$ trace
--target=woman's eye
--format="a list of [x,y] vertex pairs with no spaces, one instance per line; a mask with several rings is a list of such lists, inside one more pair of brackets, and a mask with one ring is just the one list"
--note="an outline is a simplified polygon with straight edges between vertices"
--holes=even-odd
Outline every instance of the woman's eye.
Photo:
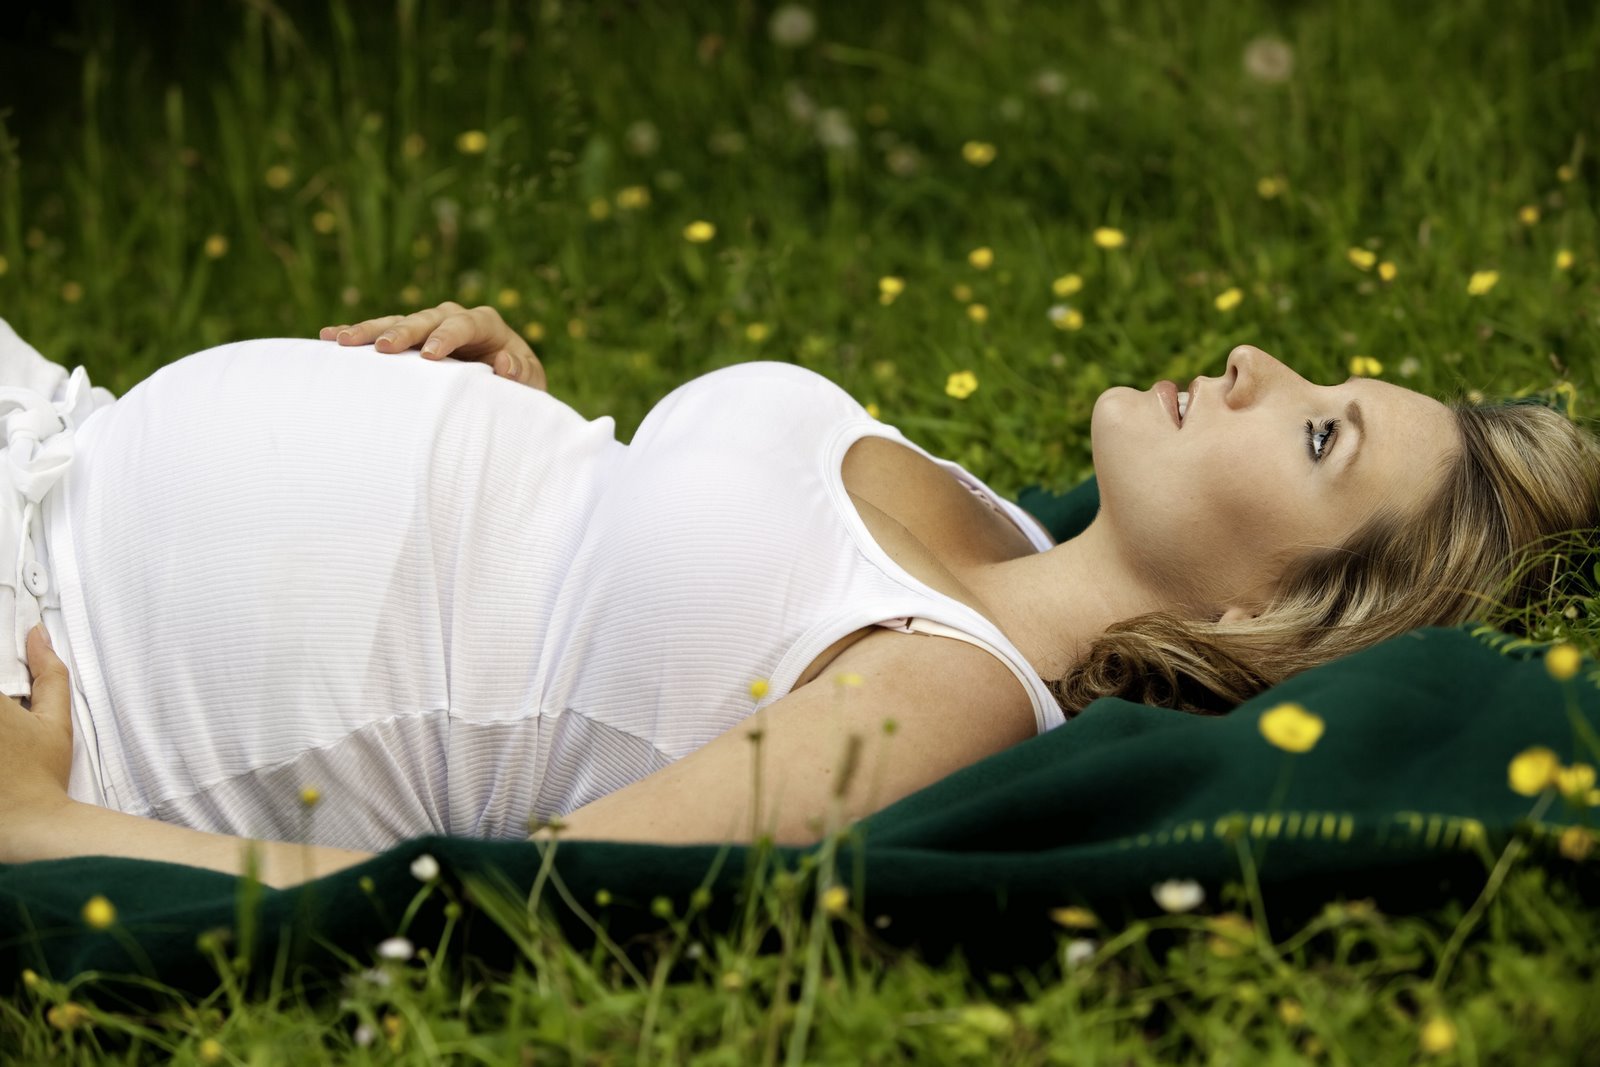
[[1320,461],[1325,455],[1328,444],[1336,435],[1339,423],[1339,419],[1330,419],[1323,422],[1319,430],[1311,420],[1306,421],[1306,435],[1309,452],[1313,461]]

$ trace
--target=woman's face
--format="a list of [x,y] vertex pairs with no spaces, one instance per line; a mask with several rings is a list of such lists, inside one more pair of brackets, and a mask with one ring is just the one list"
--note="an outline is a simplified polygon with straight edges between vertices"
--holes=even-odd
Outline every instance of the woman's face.
[[1233,609],[1248,611],[1265,603],[1287,564],[1307,551],[1337,546],[1383,508],[1409,513],[1437,486],[1445,462],[1460,446],[1453,413],[1434,399],[1377,379],[1352,379],[1334,387],[1312,384],[1260,349],[1245,344],[1232,350],[1222,377],[1199,377],[1189,386],[1181,426],[1177,414],[1178,388],[1168,381],[1143,391],[1120,386],[1099,396],[1092,417],[1093,454],[1102,502],[1101,516],[1123,559],[1177,607],[1199,617]]

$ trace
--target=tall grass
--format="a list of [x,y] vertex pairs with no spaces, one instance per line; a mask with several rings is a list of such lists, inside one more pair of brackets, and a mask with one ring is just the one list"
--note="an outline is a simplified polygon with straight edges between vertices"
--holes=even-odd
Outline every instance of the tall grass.
[[[1319,381],[1341,381],[1363,355],[1389,380],[1437,394],[1551,392],[1593,417],[1600,357],[1594,98],[1600,75],[1600,18],[1580,2],[1115,3],[1031,6],[1016,0],[820,6],[812,38],[784,45],[772,5],[540,4],[174,4],[158,29],[145,8],[99,0],[33,43],[34,69],[11,67],[0,125],[0,312],[44,353],[120,393],[182,354],[245,336],[312,335],[318,326],[451,300],[493,303],[535,343],[557,395],[631,433],[653,402],[695,373],[746,359],[787,359],[826,373],[933,451],[964,463],[1002,490],[1074,484],[1090,471],[1088,412],[1104,387],[1217,372],[1232,344],[1255,342]],[[1096,948],[1041,974],[979,975],[874,950],[864,918],[808,912],[779,884],[763,899],[778,953],[672,918],[648,974],[573,952],[525,902],[499,916],[522,942],[527,964],[511,977],[423,963],[355,962],[343,995],[305,1002],[292,987],[260,1004],[231,993],[222,956],[217,995],[152,1016],[95,1010],[93,1025],[52,1026],[47,1012],[74,992],[46,981],[0,1009],[0,1048],[23,1063],[114,1059],[278,1063],[341,1053],[406,1060],[1163,1062],[1168,1060],[1394,1062],[1426,1057],[1424,1035],[1454,1034],[1447,1060],[1569,1063],[1594,1043],[1595,919],[1537,870],[1517,867],[1465,928],[1461,908],[1405,919],[1342,903],[1282,944],[1239,941],[1213,915],[1077,932]],[[1524,623],[1595,646],[1593,595]],[[979,383],[965,398],[945,388],[963,370]],[[694,220],[715,224],[709,243],[685,240]],[[1098,246],[1097,228],[1121,230],[1121,247]]]

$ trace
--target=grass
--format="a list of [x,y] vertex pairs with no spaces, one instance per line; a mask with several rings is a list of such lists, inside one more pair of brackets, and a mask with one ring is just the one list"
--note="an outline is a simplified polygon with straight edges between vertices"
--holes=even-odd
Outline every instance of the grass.
[[[554,392],[588,416],[613,414],[624,440],[661,396],[712,367],[758,358],[790,360],[827,374],[934,452],[1012,493],[1030,483],[1065,489],[1090,473],[1089,412],[1108,386],[1219,372],[1225,352],[1250,341],[1326,382],[1365,356],[1384,378],[1437,395],[1550,393],[1596,414],[1600,307],[1593,102],[1600,22],[1585,3],[1027,4],[826,5],[811,40],[784,48],[775,42],[768,5],[177,4],[159,30],[113,2],[88,3],[71,27],[28,19],[33,52],[6,54],[34,100],[0,117],[0,313],[48,356],[121,393],[182,354],[248,336],[314,336],[317,326],[453,300],[491,303],[534,341]],[[1237,946],[1215,916],[1064,931],[1060,966],[1042,974],[975,974],[874,952],[863,932],[771,890],[781,950],[757,954],[749,943],[666,923],[655,971],[636,973],[578,953],[534,922],[524,965],[509,976],[427,962],[355,968],[341,996],[215,994],[156,1014],[94,1009],[92,1025],[48,1009],[76,995],[47,981],[0,1005],[0,1049],[19,1062],[356,1060],[1574,1063],[1598,1036],[1591,1007],[1599,940],[1593,914],[1537,868],[1506,858],[1505,877],[1465,922],[1464,909],[1388,917],[1350,903],[1328,912],[1285,943]],[[1542,634],[1599,646],[1591,599],[1574,618],[1524,620]],[[1091,959],[1067,964],[1070,935],[1096,941]],[[950,375],[968,372],[978,387],[964,398],[946,392]],[[711,222],[710,240],[686,239],[689,223]],[[1094,232],[1113,227],[1126,238],[1107,249]]]

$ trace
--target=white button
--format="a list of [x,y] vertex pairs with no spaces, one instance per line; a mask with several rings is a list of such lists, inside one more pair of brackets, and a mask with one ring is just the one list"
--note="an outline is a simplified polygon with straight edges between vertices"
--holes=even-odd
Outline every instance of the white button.
[[28,590],[36,596],[43,596],[49,590],[49,580],[45,568],[35,560],[25,565],[24,578]]

